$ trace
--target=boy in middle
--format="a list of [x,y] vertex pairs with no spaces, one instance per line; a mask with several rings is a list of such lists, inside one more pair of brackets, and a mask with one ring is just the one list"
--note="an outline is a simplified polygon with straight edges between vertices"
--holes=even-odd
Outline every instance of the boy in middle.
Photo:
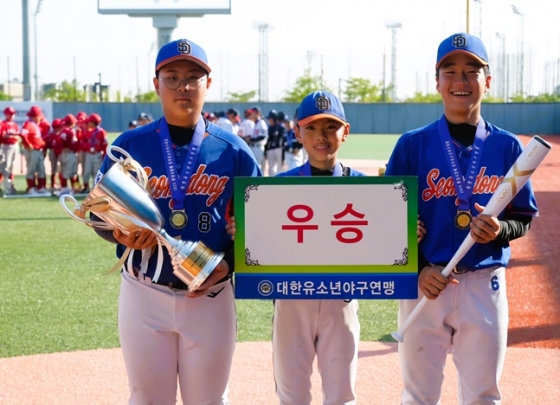
[[[275,300],[272,337],[274,374],[277,394],[282,405],[311,404],[311,379],[314,359],[317,355],[318,367],[322,381],[324,404],[356,404],[355,384],[357,372],[360,329],[357,300],[290,300]],[[298,107],[294,131],[297,141],[302,144],[308,155],[308,162],[278,175],[279,176],[365,176],[365,174],[342,165],[337,159],[337,153],[342,143],[346,141],[350,131],[350,125],[346,120],[342,104],[336,96],[326,91],[316,91],[306,96]]]
[[[274,301],[273,331],[272,335],[274,375],[277,393],[281,405],[302,405],[311,403],[311,378],[315,356],[318,360],[318,368],[321,375],[324,399],[322,404],[331,405],[354,405],[356,401],[355,385],[357,372],[360,325],[358,317],[358,302],[354,300],[287,300]],[[298,108],[295,126],[295,135],[298,141],[308,153],[308,162],[276,176],[365,176],[365,174],[342,165],[337,159],[337,153],[341,145],[349,135],[350,125],[346,120],[342,104],[336,96],[326,91],[317,91],[306,96]],[[228,233],[234,237],[236,231],[235,218],[231,217],[231,221],[226,227]]]

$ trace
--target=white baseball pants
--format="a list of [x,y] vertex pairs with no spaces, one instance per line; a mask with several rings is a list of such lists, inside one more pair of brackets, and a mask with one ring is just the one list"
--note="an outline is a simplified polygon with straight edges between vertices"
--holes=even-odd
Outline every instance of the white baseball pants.
[[311,403],[311,379],[314,359],[317,355],[318,367],[322,381],[324,405],[354,405],[356,401],[355,385],[357,374],[360,327],[358,316],[358,300],[347,302],[339,300],[275,300],[272,342],[273,346],[273,363],[277,394],[281,405],[305,405]]
[[278,173],[282,171],[282,148],[276,148],[267,150],[268,170],[268,176],[273,177]]
[[167,405],[176,404],[178,378],[183,405],[228,405],[228,382],[234,351],[236,335],[236,318],[232,283],[228,281],[211,287],[207,292],[215,297],[187,298],[185,290],[172,290],[168,287],[153,284],[149,281],[138,280],[126,272],[122,273],[118,318],[121,346],[129,382],[130,394],[129,405],[146,405],[150,404]]
[[296,167],[303,165],[304,162],[303,157],[303,150],[299,150],[297,154],[292,153],[290,152],[286,152],[285,154],[285,158],[288,171]]
[[[86,184],[93,184],[95,180],[95,177],[101,166],[104,155],[99,152],[94,153],[84,152],[83,173],[83,183]],[[93,181],[90,183],[90,177]]]
[[[399,356],[404,387],[401,397],[401,405],[434,405],[439,404],[444,376],[443,372],[448,351],[451,349],[458,376],[458,404],[463,405],[501,405],[501,395],[498,384],[503,368],[507,343],[508,309],[506,290],[505,267],[493,270],[484,270],[453,275],[460,283],[456,285],[450,284],[437,299],[428,302],[405,335],[404,342],[399,344]],[[399,324],[406,319],[419,300],[400,300]],[[419,298],[424,295],[419,290]]]
[[0,164],[0,173],[4,175],[3,186],[5,190],[10,190],[12,186],[12,183],[9,176],[13,174],[14,165],[19,154],[19,144],[1,144],[2,154],[2,161]]

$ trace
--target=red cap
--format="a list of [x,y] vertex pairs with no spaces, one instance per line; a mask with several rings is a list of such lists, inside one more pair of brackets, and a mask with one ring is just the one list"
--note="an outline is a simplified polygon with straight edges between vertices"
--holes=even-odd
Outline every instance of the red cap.
[[53,120],[52,124],[52,128],[55,129],[61,127],[63,123],[62,119],[57,118]]
[[38,106],[32,106],[26,115],[30,117],[33,117],[42,116],[42,111],[40,107]]
[[88,117],[87,113],[81,111],[77,113],[76,118],[78,122],[86,121]]
[[12,107],[6,107],[3,112],[4,112],[5,115],[14,115],[16,114],[16,110]]
[[96,115],[95,113],[90,115],[87,121],[90,123],[95,123],[93,124],[99,125],[101,122],[101,118],[97,113]]
[[73,114],[69,114],[62,119],[64,123],[65,123],[68,125],[72,125],[76,123],[77,122],[76,118]]

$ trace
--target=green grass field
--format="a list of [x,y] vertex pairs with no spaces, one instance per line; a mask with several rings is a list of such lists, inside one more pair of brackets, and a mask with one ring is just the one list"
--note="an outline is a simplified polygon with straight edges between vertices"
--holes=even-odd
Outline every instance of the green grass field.
[[[119,275],[106,273],[115,263],[114,247],[100,238],[89,228],[67,217],[56,198],[16,199],[0,199],[0,357],[6,357],[54,352],[118,347],[117,322],[117,308]],[[390,332],[396,328],[397,301],[371,301],[361,300],[360,304],[361,340],[391,341]],[[271,301],[237,300],[239,341],[270,341],[272,311]],[[363,159],[387,159],[397,137],[377,135],[351,136],[341,150],[341,157]],[[23,176],[17,175],[16,188],[25,190],[25,181]]]
[[[376,160],[387,159],[390,155],[399,136],[400,135],[376,134],[378,135],[355,134],[351,134],[341,148],[339,152],[339,157],[345,159],[374,159]],[[119,134],[119,133],[108,133],[108,139],[111,144]]]

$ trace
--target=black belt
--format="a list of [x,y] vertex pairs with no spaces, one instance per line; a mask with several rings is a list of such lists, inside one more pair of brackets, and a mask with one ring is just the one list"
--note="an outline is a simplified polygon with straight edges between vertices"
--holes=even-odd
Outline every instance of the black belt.
[[181,280],[177,280],[179,281],[173,283],[171,282],[162,282],[158,280],[159,281],[154,284],[166,286],[171,289],[174,290],[188,290],[188,286]]
[[[171,289],[174,290],[188,290],[188,286],[181,280],[171,283],[173,282],[167,282],[159,281],[155,282],[151,282],[158,285],[166,286]],[[133,267],[133,272],[135,277],[138,278],[139,273],[137,269]]]
[[[469,269],[456,266],[454,266],[452,270],[453,273],[458,274],[464,274],[470,272],[474,272],[475,270],[473,269]],[[444,268],[446,267],[448,263],[437,263],[436,265]]]
[[[156,282],[151,281],[154,284],[165,286],[173,290],[188,290],[188,286],[181,280],[179,279],[178,281],[174,282],[164,282],[159,280]],[[232,276],[231,272],[230,274],[229,274],[225,277],[217,282],[216,284],[229,280]],[[136,278],[137,276],[138,279],[138,270],[135,268],[133,268],[133,272]]]

